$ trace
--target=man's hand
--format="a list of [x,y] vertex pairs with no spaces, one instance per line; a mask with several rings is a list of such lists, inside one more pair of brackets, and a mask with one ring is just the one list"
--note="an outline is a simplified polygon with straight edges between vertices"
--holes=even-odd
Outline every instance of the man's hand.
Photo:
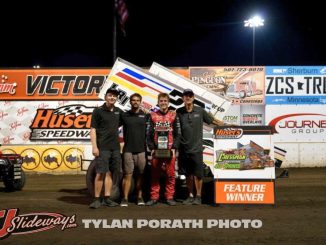
[[172,158],[174,158],[176,156],[176,152],[175,149],[171,149],[172,154]]
[[93,147],[92,152],[93,156],[98,157],[99,155],[99,149],[97,147]]

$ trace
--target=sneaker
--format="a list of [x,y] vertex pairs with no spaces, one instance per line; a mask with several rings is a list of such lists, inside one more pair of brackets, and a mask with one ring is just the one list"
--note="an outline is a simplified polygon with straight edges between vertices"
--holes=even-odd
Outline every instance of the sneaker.
[[193,205],[198,205],[202,204],[202,201],[200,196],[197,196],[194,198]]
[[139,197],[137,200],[137,205],[140,206],[144,206],[145,204],[145,203],[142,197]]
[[289,178],[289,174],[288,170],[284,169],[286,170],[282,170],[284,171],[277,177],[280,178]]
[[170,206],[175,206],[176,204],[176,203],[173,199],[169,199],[165,202]]
[[192,197],[188,197],[187,199],[182,202],[182,204],[187,205],[192,205],[194,201],[194,198]]
[[112,207],[118,206],[118,203],[115,202],[109,198],[105,198],[103,202],[103,205],[107,206]]
[[156,200],[151,200],[153,199],[149,200],[148,203],[147,201],[145,205],[148,206],[152,206],[157,204],[159,202]]
[[94,200],[89,206],[89,208],[96,209],[100,207],[101,206],[101,202],[99,198],[98,198],[94,199]]
[[128,207],[128,202],[125,198],[121,200],[120,206],[123,207]]

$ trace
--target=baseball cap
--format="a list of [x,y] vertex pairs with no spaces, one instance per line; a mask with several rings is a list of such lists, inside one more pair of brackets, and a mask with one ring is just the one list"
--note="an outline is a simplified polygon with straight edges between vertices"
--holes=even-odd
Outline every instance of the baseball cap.
[[115,95],[119,95],[119,91],[113,88],[109,88],[106,92],[106,94],[110,93]]
[[183,96],[186,95],[192,95],[193,97],[194,93],[191,89],[185,89],[183,92]]

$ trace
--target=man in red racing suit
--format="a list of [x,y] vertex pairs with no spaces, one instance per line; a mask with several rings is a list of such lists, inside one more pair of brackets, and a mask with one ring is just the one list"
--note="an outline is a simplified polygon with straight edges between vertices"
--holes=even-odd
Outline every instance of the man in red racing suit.
[[[150,206],[157,204],[159,198],[160,182],[161,171],[164,170],[167,176],[165,192],[166,203],[172,206],[176,204],[173,198],[175,190],[175,151],[179,145],[181,134],[179,119],[175,111],[168,110],[169,104],[169,95],[165,93],[160,93],[158,96],[158,102],[159,110],[150,114],[147,121],[147,145],[151,152],[152,157],[151,172],[151,199],[145,205]],[[156,150],[161,149],[162,145],[166,145],[162,147],[166,149],[172,154],[169,156],[163,156],[159,157]]]

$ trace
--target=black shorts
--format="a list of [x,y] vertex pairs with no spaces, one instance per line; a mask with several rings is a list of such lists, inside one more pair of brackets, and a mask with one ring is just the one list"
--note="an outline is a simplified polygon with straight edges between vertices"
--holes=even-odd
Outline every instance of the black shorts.
[[179,167],[179,174],[182,174],[188,176],[189,176],[193,175],[203,179],[203,154],[202,152],[192,153],[185,153],[181,151],[179,153],[178,163]]
[[121,155],[119,150],[101,150],[100,153],[99,158],[103,159],[101,160],[103,161],[97,161],[96,168],[96,173],[106,173],[110,171],[112,173],[119,172],[121,168]]

